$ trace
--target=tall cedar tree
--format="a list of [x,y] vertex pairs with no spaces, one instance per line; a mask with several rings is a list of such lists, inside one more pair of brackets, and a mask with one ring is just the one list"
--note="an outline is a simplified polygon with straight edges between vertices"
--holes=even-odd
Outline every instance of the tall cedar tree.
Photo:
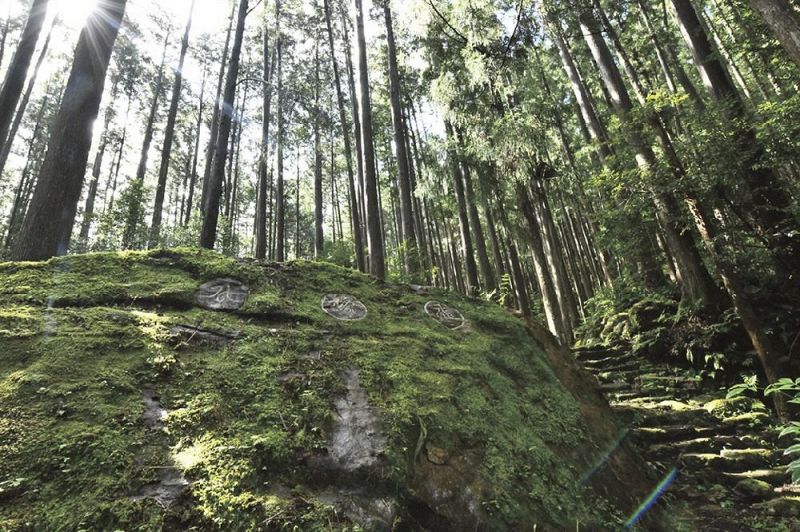
[[207,197],[204,209],[200,239],[200,246],[209,249],[213,249],[216,241],[222,187],[225,177],[225,164],[228,153],[228,142],[230,138],[240,64],[240,60],[247,14],[249,4],[248,0],[240,0],[237,25],[225,87],[224,96],[219,109],[219,129],[213,163],[213,169],[209,180]]
[[79,37],[70,74],[60,107],[51,130],[47,153],[41,169],[38,182],[12,254],[13,260],[43,260],[67,252],[92,140],[92,128],[98,114],[110,58],[123,18],[127,0],[104,0],[89,19]]

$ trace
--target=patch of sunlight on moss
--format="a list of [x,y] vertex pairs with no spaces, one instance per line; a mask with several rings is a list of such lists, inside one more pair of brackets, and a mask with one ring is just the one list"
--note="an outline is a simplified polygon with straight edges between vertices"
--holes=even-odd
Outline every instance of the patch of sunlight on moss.
[[195,443],[187,448],[182,448],[173,455],[174,462],[177,466],[186,471],[192,469],[202,462],[205,452],[205,446],[201,443]]
[[[12,504],[0,505],[0,530],[30,521],[32,529],[156,529],[168,513],[152,501],[132,502],[130,496],[155,479],[152,467],[171,457],[190,479],[194,506],[182,516],[181,529],[258,529],[267,521],[279,528],[322,531],[332,523],[343,528],[358,529],[314,496],[317,473],[303,458],[324,454],[331,434],[335,400],[345,392],[342,373],[355,366],[370,403],[379,410],[387,440],[388,485],[403,487],[414,473],[413,453],[423,424],[429,440],[456,455],[471,450],[484,457],[478,473],[492,489],[492,500],[486,502],[491,522],[498,530],[513,523],[550,520],[555,525],[575,520],[612,519],[610,511],[575,484],[580,475],[569,463],[569,452],[589,438],[574,398],[563,389],[520,321],[494,304],[437,291],[424,296],[333,265],[300,261],[279,265],[238,261],[206,250],[182,249],[67,256],[44,263],[0,263],[0,331],[41,330],[45,312],[51,324],[49,336],[24,334],[8,340],[15,347],[0,353],[0,477],[27,479]],[[193,293],[201,283],[220,277],[238,278],[252,290],[241,313],[219,313],[193,307]],[[368,318],[359,322],[341,323],[320,311],[320,298],[327,293],[353,294],[369,308]],[[188,341],[177,347],[170,344],[170,329],[177,324],[236,333],[236,340],[219,343]],[[429,298],[458,308],[470,324],[469,330],[452,331],[426,316],[422,308]],[[169,413],[164,422],[167,430],[154,435],[143,422],[142,390],[152,390]]]

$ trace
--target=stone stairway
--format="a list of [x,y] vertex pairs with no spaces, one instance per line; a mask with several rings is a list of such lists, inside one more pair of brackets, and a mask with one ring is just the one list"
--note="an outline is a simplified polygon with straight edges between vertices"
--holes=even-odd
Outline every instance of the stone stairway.
[[653,363],[625,352],[607,348],[575,349],[576,358],[586,369],[595,375],[611,406],[629,429],[627,435],[664,479],[675,469],[679,473],[660,500],[675,519],[677,530],[728,531],[800,531],[800,487],[791,485],[784,466],[789,462],[781,452],[790,442],[777,440],[777,421],[762,403],[743,397],[726,400],[726,389],[710,389],[698,379],[687,376],[686,371],[666,364]]

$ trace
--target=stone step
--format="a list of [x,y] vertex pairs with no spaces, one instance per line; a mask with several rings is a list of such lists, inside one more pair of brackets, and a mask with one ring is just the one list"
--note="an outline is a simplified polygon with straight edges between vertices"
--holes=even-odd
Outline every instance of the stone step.
[[723,435],[714,437],[703,437],[677,441],[653,445],[646,449],[646,455],[661,458],[672,457],[676,457],[684,453],[718,453],[724,449],[746,449],[769,444],[760,437],[752,435]]
[[[622,397],[615,399],[609,398],[609,404],[615,408],[625,406],[630,406],[635,407],[641,405],[646,408],[646,405],[673,399],[673,397],[665,395],[655,396],[648,394],[644,394],[640,391],[635,392],[631,392],[629,397]],[[624,394],[616,394],[621,396]]]
[[[682,424],[650,426],[643,424],[633,429],[632,434],[637,441],[655,443],[665,443],[704,437],[715,437],[724,435],[739,434],[750,429],[749,420],[728,420],[718,424],[714,423],[706,425]],[[760,430],[753,430],[752,433],[761,432]]]
[[631,385],[623,381],[618,381],[614,382],[603,383],[599,385],[601,391],[606,392],[615,392],[623,390],[631,390]]
[[582,361],[593,360],[597,360],[614,356],[631,356],[631,355],[619,350],[609,347],[596,347],[594,348],[582,348],[574,349],[573,353],[576,358]]
[[596,378],[602,383],[622,380],[623,381],[632,383],[639,372],[635,369],[629,369],[631,370],[615,371],[603,371],[595,374]]
[[702,474],[707,469],[715,470],[721,472],[741,472],[760,467],[772,467],[773,450],[759,448],[757,449],[735,449],[723,450],[719,453],[685,453],[678,458],[678,463],[688,469],[700,469]]
[[605,359],[607,360],[595,362],[583,362],[583,365],[589,372],[596,373],[612,371],[640,370],[640,363],[634,359]]
[[723,472],[720,476],[720,480],[729,484],[734,485],[743,479],[750,478],[764,481],[774,486],[779,487],[789,483],[791,477],[787,472],[785,467],[753,469],[737,472]]
[[657,427],[665,425],[677,425],[681,424],[704,425],[714,423],[714,419],[702,409],[678,410],[674,410],[656,407],[639,407],[631,405],[621,405],[617,407],[617,411],[633,416],[640,420],[638,426],[648,426]]
[[636,383],[642,386],[653,385],[664,385],[686,389],[699,390],[702,382],[694,378],[677,375],[662,375],[644,374],[635,378]]

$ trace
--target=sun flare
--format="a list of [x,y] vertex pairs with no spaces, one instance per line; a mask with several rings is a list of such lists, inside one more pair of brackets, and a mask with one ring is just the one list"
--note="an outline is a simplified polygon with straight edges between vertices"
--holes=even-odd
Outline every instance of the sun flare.
[[64,25],[72,29],[79,29],[83,27],[88,19],[96,9],[99,0],[55,0],[53,12]]

